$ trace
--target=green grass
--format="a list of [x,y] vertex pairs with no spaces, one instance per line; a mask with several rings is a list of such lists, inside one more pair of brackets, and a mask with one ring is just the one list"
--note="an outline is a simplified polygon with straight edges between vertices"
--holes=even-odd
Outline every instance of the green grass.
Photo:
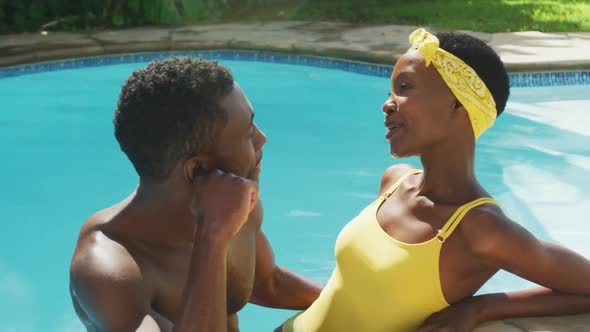
[[[220,21],[285,20],[291,19],[302,20],[317,20],[351,22],[361,24],[390,24],[417,25],[445,29],[462,29],[486,32],[501,32],[534,30],[552,32],[567,32],[590,31],[590,0],[577,1],[573,0],[492,0],[468,1],[452,0],[438,1],[416,0],[408,1],[396,0],[287,0],[261,1],[250,1],[248,5],[231,5],[221,17]],[[259,5],[251,5],[252,2],[264,2]]]
[[36,31],[47,28],[58,30],[89,30],[105,28],[123,28],[135,26],[156,25],[170,26],[185,23],[262,21],[279,20],[316,20],[349,22],[357,24],[394,24],[424,26],[442,29],[467,30],[487,32],[500,32],[534,30],[550,32],[569,32],[590,31],[590,0],[380,0],[79,0],[72,2],[53,0],[0,0],[0,32]]

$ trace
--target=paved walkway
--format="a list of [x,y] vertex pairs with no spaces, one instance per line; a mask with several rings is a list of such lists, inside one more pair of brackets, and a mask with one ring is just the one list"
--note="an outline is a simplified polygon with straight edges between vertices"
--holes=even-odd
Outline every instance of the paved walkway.
[[[65,58],[146,51],[198,49],[249,49],[311,54],[387,64],[392,64],[408,47],[408,36],[416,27],[390,25],[378,26],[359,26],[343,23],[289,21],[271,23],[229,24],[191,26],[176,28],[146,28],[86,33],[50,32],[46,35],[35,33],[12,35],[0,35],[0,67]],[[533,32],[499,33],[494,34],[467,32],[487,42],[498,52],[510,71],[564,69],[590,69],[590,33],[547,33]],[[590,315],[567,317],[511,319],[487,324],[477,329],[476,332],[507,332],[540,331],[579,332],[590,331]]]
[[[192,49],[253,49],[312,54],[388,64],[393,64],[395,58],[403,54],[408,47],[408,35],[415,27],[391,25],[373,26],[361,26],[344,23],[288,21],[284,22],[190,26],[177,28],[145,28],[87,33],[49,32],[46,36],[39,33],[0,35],[0,66],[10,66],[18,64],[64,58],[129,52]],[[500,55],[509,70],[590,69],[590,33],[551,33],[529,32],[503,33],[481,33],[467,32],[489,43]]]

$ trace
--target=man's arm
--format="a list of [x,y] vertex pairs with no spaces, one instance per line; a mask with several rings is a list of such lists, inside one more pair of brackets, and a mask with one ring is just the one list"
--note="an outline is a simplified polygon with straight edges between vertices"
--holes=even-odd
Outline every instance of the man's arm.
[[182,332],[186,331],[219,332],[227,331],[227,295],[226,274],[227,253],[230,240],[235,236],[247,220],[258,200],[258,187],[256,183],[229,173],[216,170],[195,177],[194,188],[191,206],[197,226],[187,285],[184,292],[180,316],[174,327],[174,332]]
[[90,331],[128,332],[211,331],[227,331],[227,315],[225,274],[226,266],[227,241],[218,241],[209,236],[197,233],[197,241],[194,247],[188,281],[185,287],[180,312],[176,322],[171,322],[157,313],[151,308],[149,291],[145,287],[141,271],[128,254],[94,247],[83,257],[76,257],[71,267],[71,294],[79,316]]
[[71,269],[71,290],[74,300],[86,314],[86,324],[92,325],[92,330],[115,332],[159,332],[163,331],[220,332],[227,331],[226,274],[226,259],[229,243],[245,222],[257,199],[258,187],[254,182],[216,170],[197,177],[194,183],[195,188],[191,204],[197,225],[188,279],[184,291],[180,312],[173,326],[152,310],[149,292],[145,287],[141,270],[127,250],[118,244],[83,248],[73,257]]
[[191,259],[191,266],[186,287],[184,293],[179,320],[175,325],[173,331],[177,332],[184,331],[227,331],[226,276],[226,270],[228,242],[211,236],[205,232],[197,231]]
[[254,287],[250,302],[256,304],[268,307],[288,309],[306,309],[316,300],[320,293],[322,288],[321,286],[290,271],[275,264],[274,255],[270,243],[261,229],[257,232],[256,245],[256,269]]
[[70,271],[70,293],[77,313],[89,331],[99,331],[128,332],[132,331],[147,332],[167,332],[172,330],[172,323],[151,309],[142,284],[139,268],[134,264],[126,261],[128,257],[109,257],[104,249],[95,247],[78,254],[73,259]]
[[75,257],[71,269],[71,295],[80,317],[90,331],[129,332],[212,331],[227,331],[226,296],[226,264],[227,242],[197,231],[189,275],[183,296],[183,300],[177,322],[171,322],[154,311],[150,306],[149,292],[145,287],[140,269],[129,255],[115,255],[95,247],[82,257]]

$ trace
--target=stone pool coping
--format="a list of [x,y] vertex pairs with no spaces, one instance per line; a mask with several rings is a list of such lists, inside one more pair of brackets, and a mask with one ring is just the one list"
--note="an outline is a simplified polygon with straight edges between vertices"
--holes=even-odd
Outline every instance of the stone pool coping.
[[[0,35],[0,67],[67,58],[148,51],[211,49],[241,49],[274,51],[324,56],[391,65],[408,47],[407,35],[417,27],[393,25],[381,25],[371,26],[332,22],[284,21],[280,22],[220,24],[174,27],[155,27],[89,32],[50,32],[46,35],[32,33]],[[497,51],[509,71],[525,71],[590,69],[590,33],[545,33],[537,32],[485,33],[464,31],[485,41]],[[438,28],[431,31],[444,31]]]
[[[50,32],[46,35],[35,33],[0,35],[0,68],[23,64],[69,58],[136,52],[209,49],[232,50],[260,50],[323,56],[390,65],[408,48],[407,36],[417,27],[392,25],[368,26],[329,22],[285,21],[279,22],[200,25],[169,28],[151,27],[111,31],[83,32]],[[497,51],[509,71],[525,71],[590,69],[590,33],[543,33],[539,32],[485,33],[464,31],[485,41]],[[590,314],[578,316],[510,319],[489,323],[475,330],[477,332],[510,332],[533,331],[575,332],[590,331]]]

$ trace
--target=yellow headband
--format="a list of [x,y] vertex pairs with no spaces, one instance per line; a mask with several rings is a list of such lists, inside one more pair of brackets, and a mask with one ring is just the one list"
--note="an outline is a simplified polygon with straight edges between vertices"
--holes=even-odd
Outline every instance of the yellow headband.
[[456,56],[440,48],[438,38],[423,29],[418,29],[413,32],[409,38],[411,46],[410,50],[417,50],[424,58],[428,67],[432,63],[439,73],[447,85],[463,106],[467,110],[476,139],[486,130],[493,125],[497,115],[496,106],[495,102],[490,92],[483,81],[473,69]]

